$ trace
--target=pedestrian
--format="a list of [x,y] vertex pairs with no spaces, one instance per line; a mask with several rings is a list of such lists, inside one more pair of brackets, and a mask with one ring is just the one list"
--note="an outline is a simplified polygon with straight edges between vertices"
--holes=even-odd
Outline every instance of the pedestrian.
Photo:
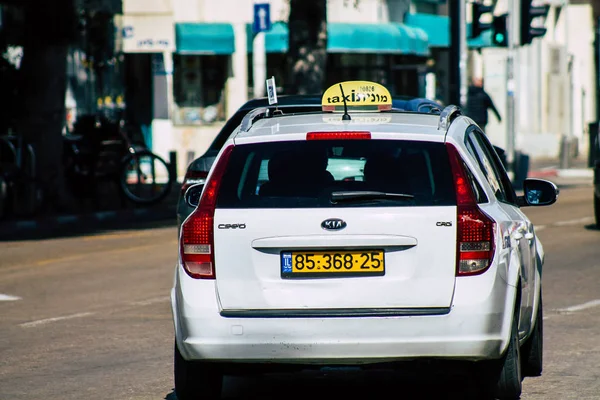
[[483,87],[483,79],[479,77],[475,77],[472,81],[472,85],[468,89],[468,95],[466,108],[467,110],[467,114],[485,133],[486,126],[488,122],[488,109],[491,109],[497,117],[499,123],[502,119],[491,98]]

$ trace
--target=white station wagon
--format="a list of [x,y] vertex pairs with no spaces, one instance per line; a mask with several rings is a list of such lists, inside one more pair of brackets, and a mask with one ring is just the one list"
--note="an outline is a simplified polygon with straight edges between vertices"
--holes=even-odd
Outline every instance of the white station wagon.
[[[520,398],[522,377],[542,374],[542,289],[541,274],[544,252],[533,225],[520,208],[554,204],[559,192],[552,182],[536,179],[524,180],[522,197],[517,195],[494,148],[477,125],[454,106],[428,113],[394,112],[386,89],[372,82],[346,82],[331,87],[323,96],[323,112],[283,115],[267,108],[250,112],[224,145],[212,167],[205,185],[188,188],[186,200],[197,209],[184,221],[180,234],[180,250],[171,297],[175,331],[175,389],[179,400],[220,398],[223,375],[282,363],[307,368],[388,363],[415,359],[475,362],[485,396],[512,399]],[[365,111],[365,103],[376,108],[374,112]],[[345,112],[337,112],[345,99]]]

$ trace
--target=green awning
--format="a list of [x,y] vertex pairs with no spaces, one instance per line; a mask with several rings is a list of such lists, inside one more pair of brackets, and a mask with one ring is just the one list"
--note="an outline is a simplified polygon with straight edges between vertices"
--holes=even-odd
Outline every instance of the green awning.
[[372,53],[395,54],[409,54],[413,53],[411,46],[411,38],[406,35],[406,32],[398,28],[397,24],[388,23],[374,24],[350,23],[328,23],[328,44],[327,48],[329,53]]
[[[424,30],[417,27],[411,27],[405,24],[393,23],[371,24],[347,23],[328,23],[328,39],[327,52],[332,53],[372,53],[395,54],[409,54],[421,56],[429,56],[429,50],[427,34]],[[275,22],[271,30],[265,33],[265,47],[267,53],[284,53],[288,51],[288,28],[286,22]],[[252,45],[253,35],[251,25],[247,25],[248,53],[252,53]]]
[[232,54],[235,50],[234,30],[231,24],[225,23],[177,23],[175,26],[176,52],[180,54],[208,54],[227,55]]
[[[266,53],[286,53],[288,50],[288,31],[287,24],[281,21],[272,23],[272,30],[265,32],[265,47]],[[252,24],[247,24],[247,48],[249,53],[253,53],[253,47],[252,43],[254,35],[252,29]]]
[[[429,47],[450,47],[450,21],[448,16],[431,14],[416,13],[414,14],[407,14],[405,18],[405,23],[411,26],[420,28],[427,34]],[[486,31],[481,36],[476,39],[468,39],[467,42],[469,48],[493,47],[491,40],[491,31]],[[470,23],[467,30],[470,31]]]
[[421,56],[427,56],[430,54],[427,33],[423,30],[419,28],[410,26],[403,24],[396,23],[397,28],[400,30],[405,40],[408,40],[408,45],[411,50],[407,53]]

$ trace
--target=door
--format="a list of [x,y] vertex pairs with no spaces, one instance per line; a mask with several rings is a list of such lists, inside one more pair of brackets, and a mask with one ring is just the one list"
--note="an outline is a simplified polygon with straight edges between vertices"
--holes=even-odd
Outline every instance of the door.
[[467,146],[476,159],[481,169],[493,190],[496,198],[506,217],[505,228],[516,248],[520,265],[521,287],[520,334],[523,335],[530,331],[537,277],[535,270],[535,241],[531,222],[518,206],[514,189],[498,155],[486,136],[478,129],[471,129],[466,138]]

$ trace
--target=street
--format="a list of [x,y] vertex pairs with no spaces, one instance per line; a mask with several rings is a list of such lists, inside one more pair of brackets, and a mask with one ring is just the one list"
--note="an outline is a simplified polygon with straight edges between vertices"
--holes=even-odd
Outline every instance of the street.
[[[35,399],[161,399],[174,400],[172,371],[173,361],[173,333],[169,297],[177,254],[175,219],[171,223],[147,225],[129,229],[78,236],[26,241],[9,241],[0,243],[0,400]],[[600,324],[600,232],[593,223],[592,188],[588,185],[580,187],[562,187],[558,202],[554,206],[523,209],[536,226],[546,252],[543,279],[545,358],[544,371],[542,377],[525,379],[522,398],[551,400],[582,399],[600,399],[600,336],[597,331]],[[340,370],[225,379],[223,397],[229,399],[274,399],[389,398],[389,393],[398,393],[400,398],[442,398],[463,399],[473,394],[469,374],[431,373],[426,367],[417,369],[407,368],[399,372],[363,372]]]

